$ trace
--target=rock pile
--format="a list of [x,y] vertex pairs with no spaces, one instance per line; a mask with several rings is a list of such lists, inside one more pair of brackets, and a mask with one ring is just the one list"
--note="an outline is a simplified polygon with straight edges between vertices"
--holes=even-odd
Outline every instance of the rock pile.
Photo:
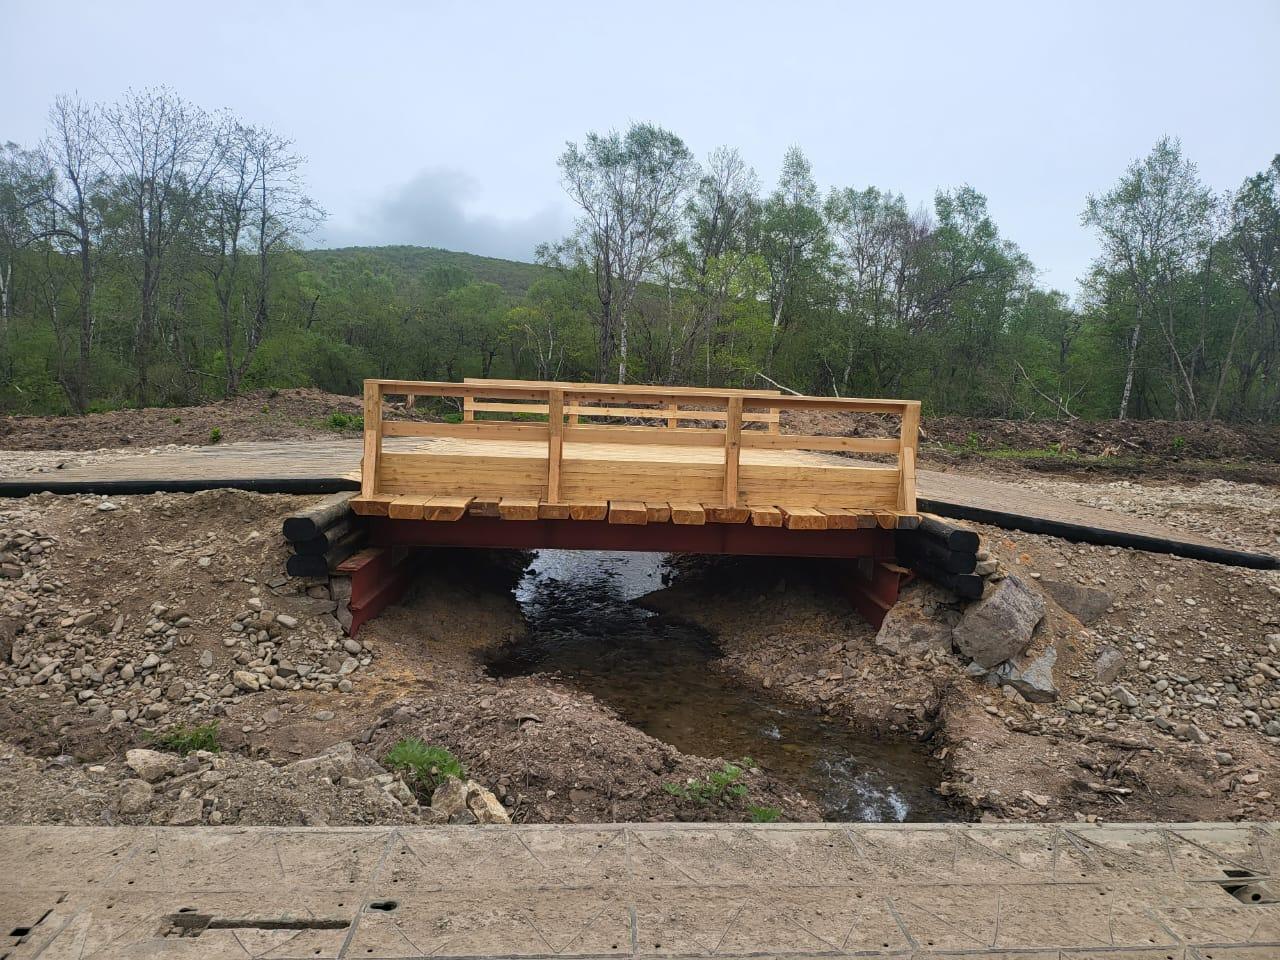
[[966,671],[973,678],[983,678],[995,686],[1010,687],[1028,701],[1047,702],[1058,698],[1053,673],[1058,653],[1054,645],[1028,658],[1027,652],[1047,609],[1044,595],[1017,576],[1009,574],[991,585],[982,598],[965,606],[955,595],[929,583],[913,586],[888,613],[876,637],[876,645],[895,654],[921,656],[930,651],[939,654],[954,653],[970,663]]

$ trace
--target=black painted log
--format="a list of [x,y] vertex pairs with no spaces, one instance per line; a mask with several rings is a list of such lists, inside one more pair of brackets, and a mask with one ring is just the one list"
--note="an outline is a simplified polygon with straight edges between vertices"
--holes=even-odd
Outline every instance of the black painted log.
[[314,506],[290,515],[283,522],[283,534],[290,542],[300,542],[314,539],[331,526],[348,517],[351,513],[349,502],[354,493],[342,492],[327,498]]
[[356,527],[355,514],[349,515],[323,530],[316,536],[309,539],[292,542],[295,554],[300,555],[317,555],[326,553],[330,550]]
[[919,535],[919,530],[898,534],[897,549],[899,558],[905,560],[923,560],[951,573],[965,574],[972,573],[976,567],[977,561],[976,554],[970,551],[949,550],[942,542],[931,537]]
[[975,531],[950,524],[936,517],[928,516],[921,516],[918,531],[939,541],[950,549],[967,552],[975,552],[979,547],[979,536]]
[[949,590],[966,599],[977,599],[981,597],[985,586],[985,579],[974,574],[965,574],[951,573],[926,561],[920,560],[910,564],[917,574],[930,581]]
[[285,571],[291,576],[321,577],[326,575],[344,560],[363,547],[366,541],[366,530],[362,527],[357,527],[335,543],[326,553],[304,555],[296,554],[288,558]]

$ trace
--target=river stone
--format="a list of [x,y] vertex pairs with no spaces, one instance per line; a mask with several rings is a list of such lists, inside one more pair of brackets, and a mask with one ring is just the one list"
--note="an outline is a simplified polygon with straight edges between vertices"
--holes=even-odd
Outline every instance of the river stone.
[[942,652],[949,651],[952,643],[952,630],[959,616],[954,606],[953,597],[930,584],[921,584],[912,588],[888,611],[875,639],[877,646],[897,655],[919,655],[931,650]]
[[442,783],[438,785],[432,795],[431,808],[450,818],[468,809],[467,805],[468,793],[467,787],[462,781],[455,777],[447,777]]
[[118,811],[122,814],[132,815],[146,812],[151,805],[153,794],[153,789],[150,784],[140,779],[130,779],[123,784],[118,805]]
[[1109,645],[1104,645],[1099,650],[1094,669],[1096,679],[1104,684],[1113,682],[1119,677],[1124,665],[1124,657],[1122,652],[1116,647]]
[[1101,617],[1113,603],[1111,596],[1103,591],[1073,583],[1063,581],[1041,580],[1040,584],[1059,606],[1074,616],[1084,625],[1089,625]]
[[1020,694],[1024,700],[1037,703],[1054,702],[1058,697],[1059,693],[1054,682],[1053,669],[1056,663],[1058,651],[1055,645],[1051,645],[1036,658],[1014,658],[998,665],[991,673],[992,682],[999,686],[1010,686]]
[[1028,646],[1034,630],[1043,618],[1046,606],[1043,595],[1030,588],[1017,575],[1009,575],[990,593],[967,608],[953,631],[953,639],[956,649],[986,667],[991,668],[1018,655]]
[[510,824],[511,820],[507,812],[494,794],[474,781],[468,780],[466,784],[466,797],[467,807],[480,824]]
[[143,748],[135,748],[127,751],[125,755],[126,765],[145,781],[152,784],[175,770],[180,761],[176,755]]

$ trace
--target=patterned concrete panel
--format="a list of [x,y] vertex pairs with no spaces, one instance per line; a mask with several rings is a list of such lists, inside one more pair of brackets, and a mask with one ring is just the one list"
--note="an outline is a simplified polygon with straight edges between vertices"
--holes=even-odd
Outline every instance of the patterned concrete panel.
[[1266,824],[992,826],[984,825],[644,825],[292,829],[250,828],[0,828],[0,960],[157,960],[161,958],[311,960],[506,957],[771,957],[1016,958],[1020,960],[1280,960],[1280,911],[1274,875],[1280,831]]

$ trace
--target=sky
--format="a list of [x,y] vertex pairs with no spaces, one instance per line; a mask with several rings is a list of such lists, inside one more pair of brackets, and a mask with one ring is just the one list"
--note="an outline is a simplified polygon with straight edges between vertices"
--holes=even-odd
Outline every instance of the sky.
[[700,159],[722,144],[737,147],[768,188],[789,145],[803,148],[821,188],[874,186],[902,193],[912,207],[929,204],[936,190],[969,184],[986,195],[996,224],[1036,263],[1041,283],[1073,293],[1097,252],[1096,239],[1078,222],[1087,194],[1103,192],[1163,134],[1178,136],[1209,187],[1224,192],[1264,167],[1280,148],[1280,0],[1052,2],[703,2],[581,3],[307,2],[220,0],[215,4],[86,0],[0,0],[0,139],[31,146],[41,138],[52,98],[66,92],[105,102],[128,89],[162,84],[207,109],[225,108],[290,138],[305,157],[310,194],[330,215],[310,243],[326,246],[411,243],[528,260],[536,244],[566,233],[574,217],[555,163],[566,142],[635,122],[657,123],[679,134]]

